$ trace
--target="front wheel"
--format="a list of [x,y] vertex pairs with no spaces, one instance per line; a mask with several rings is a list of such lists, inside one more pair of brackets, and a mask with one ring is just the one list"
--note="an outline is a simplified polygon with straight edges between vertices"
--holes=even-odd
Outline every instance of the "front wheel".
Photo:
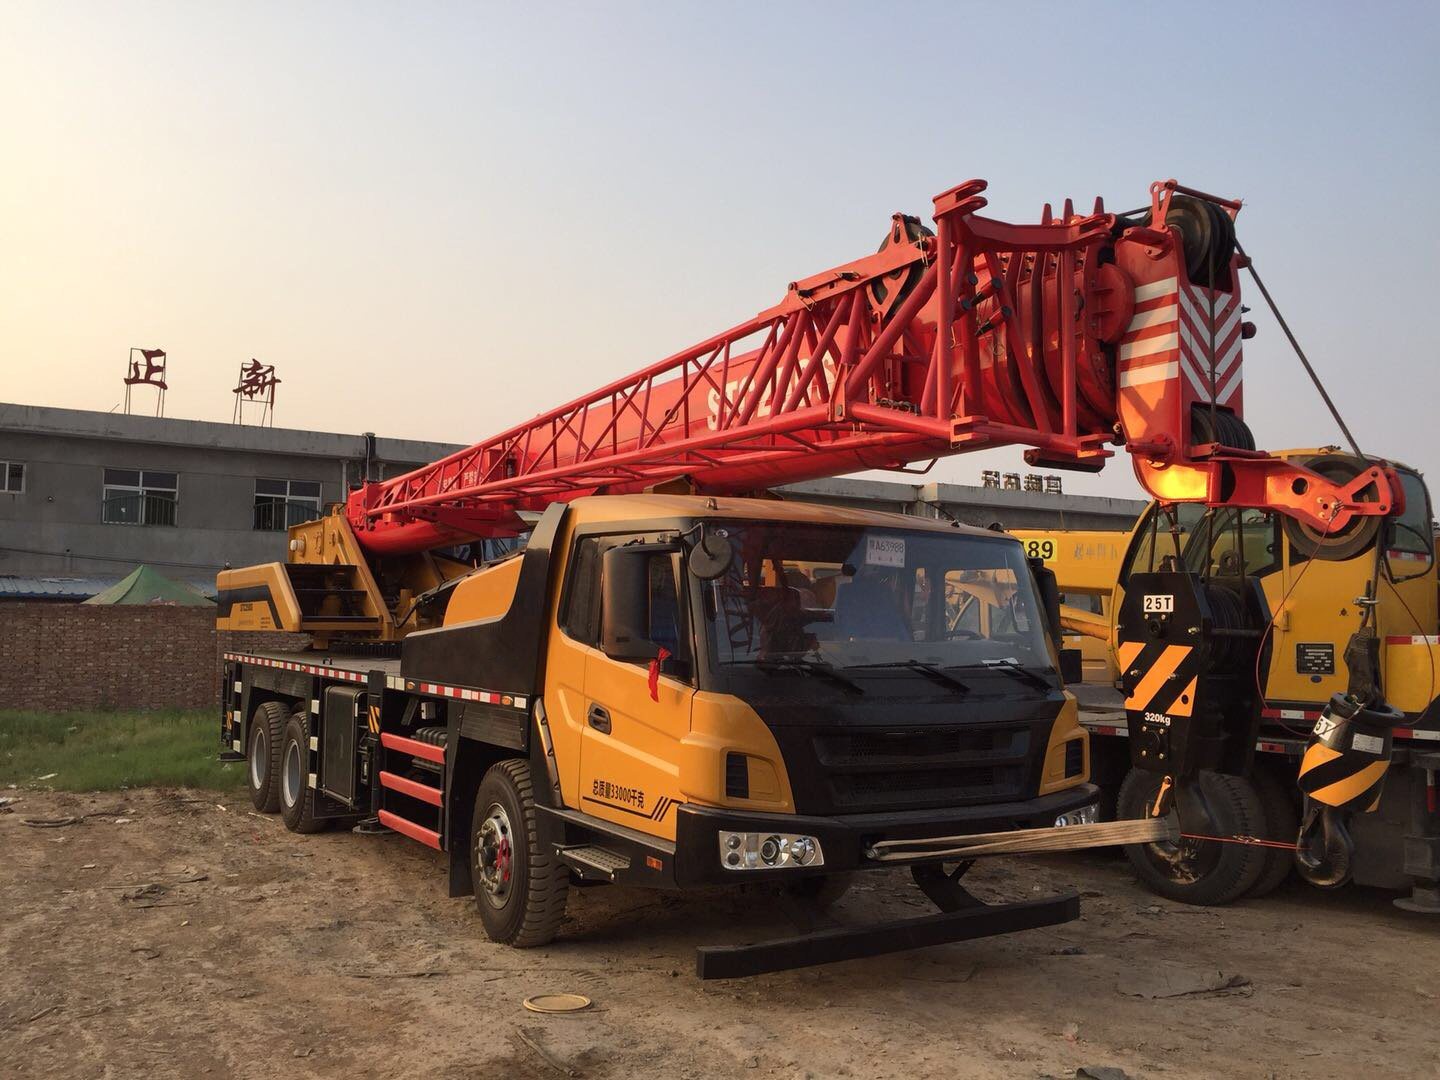
[[[1198,905],[1226,905],[1254,888],[1267,862],[1265,848],[1206,840],[1184,839],[1174,842],[1128,845],[1123,849],[1137,875],[1150,890],[1171,900]],[[1211,808],[1218,837],[1257,836],[1264,830],[1264,813],[1252,786],[1240,778],[1204,771],[1198,775],[1199,790]],[[1150,818],[1162,779],[1159,773],[1131,768],[1117,795],[1116,816],[1122,820]]]
[[569,871],[554,852],[539,840],[529,763],[519,759],[507,759],[492,766],[481,781],[472,813],[470,855],[476,902],[487,935],[498,943],[527,948],[548,944],[557,934],[567,902]]

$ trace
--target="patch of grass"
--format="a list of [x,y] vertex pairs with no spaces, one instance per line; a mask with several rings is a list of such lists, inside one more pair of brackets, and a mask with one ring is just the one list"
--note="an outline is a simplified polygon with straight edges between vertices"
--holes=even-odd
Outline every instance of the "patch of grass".
[[238,789],[244,781],[244,763],[222,763],[216,760],[220,747],[216,711],[96,712],[46,713],[0,709],[0,785],[44,785],[66,791],[102,791],[145,786],[186,786],[216,790]]

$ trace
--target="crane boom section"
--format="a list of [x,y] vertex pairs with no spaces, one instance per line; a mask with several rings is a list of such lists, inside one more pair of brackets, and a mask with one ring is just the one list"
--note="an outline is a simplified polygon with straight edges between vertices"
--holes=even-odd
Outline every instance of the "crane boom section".
[[1344,486],[1254,449],[1243,423],[1242,342],[1254,329],[1243,321],[1233,220],[1240,206],[1166,181],[1152,185],[1149,211],[1125,216],[1106,213],[1100,199],[1089,214],[1046,209],[1039,224],[1014,225],[983,217],[985,182],[973,179],[934,198],[934,230],[897,213],[878,252],[790,284],[780,303],[719,334],[438,462],[353,492],[345,512],[360,545],[376,555],[416,552],[521,528],[518,514],[591,493],[631,493],[686,476],[698,490],[724,494],[1008,445],[1025,446],[1031,464],[1097,470],[1123,444],[1145,489],[1161,500],[1276,508],[1322,530],[1341,528],[1356,514],[1390,514],[1398,485],[1379,466]]

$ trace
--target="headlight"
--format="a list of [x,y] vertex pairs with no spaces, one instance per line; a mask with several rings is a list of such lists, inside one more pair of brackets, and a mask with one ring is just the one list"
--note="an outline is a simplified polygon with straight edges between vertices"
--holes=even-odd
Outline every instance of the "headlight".
[[1073,825],[1090,824],[1096,823],[1098,819],[1098,804],[1092,804],[1061,814],[1056,818],[1054,824],[1057,829]]
[[800,834],[722,831],[718,834],[721,864],[724,868],[737,871],[789,867],[811,867],[824,864],[824,858],[820,843],[815,837]]

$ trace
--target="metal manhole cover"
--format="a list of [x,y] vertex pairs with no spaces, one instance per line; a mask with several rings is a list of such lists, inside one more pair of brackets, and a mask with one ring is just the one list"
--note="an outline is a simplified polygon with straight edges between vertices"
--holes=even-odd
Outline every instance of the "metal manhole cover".
[[528,1011],[550,1014],[575,1012],[589,1007],[592,1003],[591,999],[582,995],[569,993],[536,994],[523,1000],[522,1004]]

